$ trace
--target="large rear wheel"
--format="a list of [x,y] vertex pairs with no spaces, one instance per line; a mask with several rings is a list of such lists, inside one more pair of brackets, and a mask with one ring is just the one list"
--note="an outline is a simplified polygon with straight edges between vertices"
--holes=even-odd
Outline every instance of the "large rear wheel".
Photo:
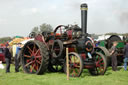
[[21,51],[22,56],[21,54],[22,59],[21,57],[22,61],[22,64],[23,70],[27,73],[39,74],[43,74],[46,70],[47,69],[49,60],[48,49],[45,44],[39,41],[35,40],[34,41],[30,41],[25,44]]

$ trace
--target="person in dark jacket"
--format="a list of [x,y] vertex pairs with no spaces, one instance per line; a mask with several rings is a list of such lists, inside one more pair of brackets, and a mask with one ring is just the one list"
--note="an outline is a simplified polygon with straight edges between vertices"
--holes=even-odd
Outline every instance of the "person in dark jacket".
[[124,70],[126,71],[127,70],[127,66],[128,56],[128,41],[127,39],[126,44],[124,48],[124,58],[125,56],[124,61]]
[[113,42],[113,46],[111,48],[111,53],[110,51],[112,62],[112,69],[113,71],[117,71],[117,48],[116,47],[118,43],[117,42]]
[[4,50],[5,59],[6,63],[6,73],[9,73],[10,71],[11,58],[11,54],[9,50],[9,46],[7,44]]

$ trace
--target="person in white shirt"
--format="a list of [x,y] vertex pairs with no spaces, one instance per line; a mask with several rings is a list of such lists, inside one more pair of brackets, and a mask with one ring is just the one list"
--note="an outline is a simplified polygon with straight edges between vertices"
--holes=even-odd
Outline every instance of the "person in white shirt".
[[0,69],[4,69],[4,64],[3,66],[2,61],[0,61]]

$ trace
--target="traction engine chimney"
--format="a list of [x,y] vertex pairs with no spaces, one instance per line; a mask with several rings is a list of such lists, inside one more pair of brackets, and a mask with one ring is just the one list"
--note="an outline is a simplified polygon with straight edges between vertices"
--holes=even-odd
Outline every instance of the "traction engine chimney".
[[86,3],[82,3],[84,4],[81,4],[81,22],[82,34],[85,36],[87,36],[87,13],[88,7]]

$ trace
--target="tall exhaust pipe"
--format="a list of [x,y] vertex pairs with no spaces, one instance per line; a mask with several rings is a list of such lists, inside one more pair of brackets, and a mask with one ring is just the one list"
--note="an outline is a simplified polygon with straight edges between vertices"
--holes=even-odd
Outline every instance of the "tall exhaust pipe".
[[84,4],[81,4],[81,22],[82,34],[85,36],[83,37],[87,36],[87,13],[88,7],[86,3],[82,3]]

